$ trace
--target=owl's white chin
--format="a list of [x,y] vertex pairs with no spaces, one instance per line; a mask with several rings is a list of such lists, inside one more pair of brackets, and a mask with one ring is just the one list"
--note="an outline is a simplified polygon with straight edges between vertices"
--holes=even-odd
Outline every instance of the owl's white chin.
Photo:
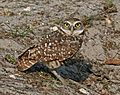
[[77,36],[83,33],[84,30],[75,30],[72,35]]

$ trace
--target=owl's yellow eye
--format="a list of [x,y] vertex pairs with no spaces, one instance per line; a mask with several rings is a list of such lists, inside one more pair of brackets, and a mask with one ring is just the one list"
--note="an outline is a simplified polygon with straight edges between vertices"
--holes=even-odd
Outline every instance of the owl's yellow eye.
[[78,28],[82,25],[80,23],[76,23],[75,26],[77,28]]
[[68,23],[64,23],[64,25],[67,29],[70,25]]

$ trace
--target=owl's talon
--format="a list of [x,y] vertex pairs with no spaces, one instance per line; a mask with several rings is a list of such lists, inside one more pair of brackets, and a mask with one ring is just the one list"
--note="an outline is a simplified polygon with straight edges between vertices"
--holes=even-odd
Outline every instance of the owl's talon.
[[62,82],[63,85],[66,85],[66,82],[63,77],[62,77],[55,71],[51,71],[57,78],[58,79]]

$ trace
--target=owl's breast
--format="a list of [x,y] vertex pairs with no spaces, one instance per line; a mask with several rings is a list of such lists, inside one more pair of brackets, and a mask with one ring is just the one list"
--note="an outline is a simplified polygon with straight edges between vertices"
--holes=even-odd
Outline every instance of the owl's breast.
[[39,51],[41,51],[42,56],[41,60],[46,61],[50,61],[55,60],[62,61],[66,59],[71,57],[79,50],[81,42],[75,38],[71,36],[61,35],[57,35],[59,36],[51,37],[51,36],[45,39],[43,40],[45,41],[41,41],[40,45],[37,47],[39,47]]

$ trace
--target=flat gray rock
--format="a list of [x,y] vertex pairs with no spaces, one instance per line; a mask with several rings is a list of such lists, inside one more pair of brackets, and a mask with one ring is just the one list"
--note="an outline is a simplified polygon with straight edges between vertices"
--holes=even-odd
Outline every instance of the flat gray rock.
[[0,48],[5,49],[11,50],[9,49],[15,50],[19,50],[23,49],[23,47],[13,40],[11,39],[0,39]]

